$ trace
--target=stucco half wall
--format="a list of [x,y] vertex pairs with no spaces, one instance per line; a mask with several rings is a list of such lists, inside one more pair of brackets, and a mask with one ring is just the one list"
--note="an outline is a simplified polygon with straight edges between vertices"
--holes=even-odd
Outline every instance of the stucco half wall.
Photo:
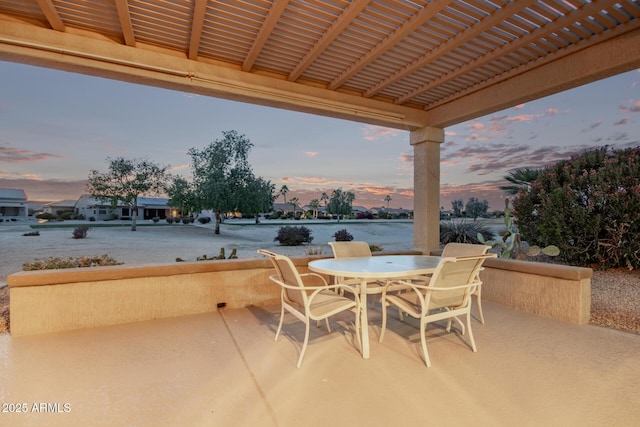
[[[269,261],[265,259],[251,260],[233,260],[124,267],[120,266],[79,269],[20,272],[9,276],[11,329],[12,336],[29,335],[109,325],[214,311],[220,306],[232,308],[278,304],[281,289],[267,279],[274,271]],[[483,298],[518,309],[575,323],[589,323],[591,270],[537,263],[491,259],[482,273],[483,284]],[[308,262],[323,256],[295,258],[294,262],[301,272],[307,272]]]

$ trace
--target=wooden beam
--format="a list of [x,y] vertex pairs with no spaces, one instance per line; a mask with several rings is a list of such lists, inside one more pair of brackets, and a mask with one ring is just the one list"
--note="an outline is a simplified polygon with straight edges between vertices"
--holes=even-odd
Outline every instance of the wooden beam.
[[37,0],[38,5],[47,19],[50,25],[54,30],[63,32],[66,28],[61,18],[51,0]]
[[188,58],[194,60],[198,57],[199,48],[206,12],[207,0],[196,0],[194,7],[189,47]]
[[124,40],[126,45],[134,47],[136,42],[129,10],[128,4],[128,0],[116,0],[115,4]]

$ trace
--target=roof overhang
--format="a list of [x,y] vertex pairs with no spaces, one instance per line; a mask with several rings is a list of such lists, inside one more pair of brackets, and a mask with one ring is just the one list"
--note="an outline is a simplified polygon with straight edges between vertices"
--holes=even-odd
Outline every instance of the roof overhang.
[[528,101],[640,67],[640,3],[636,0],[569,0],[523,0],[499,3],[482,0],[415,1],[309,2],[301,0],[252,2],[243,0],[228,2],[208,0],[81,2],[74,0],[1,0],[0,5],[0,59],[222,98],[408,130],[430,127],[446,127]]

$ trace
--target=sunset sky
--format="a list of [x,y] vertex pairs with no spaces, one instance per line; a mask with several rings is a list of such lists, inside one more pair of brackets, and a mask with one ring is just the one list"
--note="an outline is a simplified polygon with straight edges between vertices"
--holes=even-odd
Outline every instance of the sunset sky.
[[[190,173],[188,150],[193,147],[202,148],[221,136],[224,130],[236,130],[255,144],[249,159],[255,174],[271,181],[278,189],[285,184],[291,190],[286,198],[299,197],[301,204],[337,188],[356,193],[355,206],[386,206],[385,196],[391,195],[390,207],[412,209],[413,164],[408,132],[218,99],[7,62],[0,62],[0,188],[23,188],[31,201],[53,201],[78,198],[82,194],[90,169],[106,170],[108,157],[147,158],[161,165],[170,165],[172,173],[188,178]],[[491,209],[502,209],[504,195],[498,188],[509,171],[517,167],[541,167],[593,147],[608,145],[621,148],[640,145],[640,69],[448,128],[441,154],[441,206],[450,210],[452,200],[473,197],[489,200]]]

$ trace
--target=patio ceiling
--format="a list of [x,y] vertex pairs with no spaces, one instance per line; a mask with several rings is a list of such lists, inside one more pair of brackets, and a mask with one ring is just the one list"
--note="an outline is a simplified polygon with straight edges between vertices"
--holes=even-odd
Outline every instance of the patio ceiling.
[[247,102],[412,130],[427,126],[443,127],[609,76],[640,67],[640,2],[632,0],[443,0],[439,1],[325,0],[147,0],[0,0],[0,60],[19,62]]

